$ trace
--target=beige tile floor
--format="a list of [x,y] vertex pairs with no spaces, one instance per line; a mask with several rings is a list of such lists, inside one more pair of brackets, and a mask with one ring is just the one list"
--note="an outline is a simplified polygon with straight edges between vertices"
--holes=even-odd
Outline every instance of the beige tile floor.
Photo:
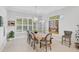
[[[9,40],[6,46],[3,50],[3,52],[44,52],[45,50],[46,49],[42,48],[40,50],[39,45],[37,45],[35,50],[33,50],[33,48],[27,43],[27,39],[25,38],[18,38],[10,41]],[[55,38],[51,41],[53,42],[52,46],[52,50],[50,51],[48,47],[48,52],[78,52],[79,50],[75,48],[74,43],[72,43],[72,46],[70,48],[66,46],[61,44],[61,42],[57,41],[57,38]]]

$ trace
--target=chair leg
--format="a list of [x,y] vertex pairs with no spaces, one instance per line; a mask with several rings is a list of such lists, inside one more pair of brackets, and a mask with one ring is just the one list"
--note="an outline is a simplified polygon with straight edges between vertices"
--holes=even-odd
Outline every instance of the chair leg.
[[50,52],[52,49],[50,45],[50,47]]
[[40,49],[41,47],[41,41],[40,43]]
[[62,45],[63,43],[63,36],[62,38]]
[[30,43],[30,38],[29,40],[29,45]]
[[69,38],[69,48],[71,45],[71,38]]
[[34,40],[34,45],[33,49],[35,49],[35,42]]
[[47,51],[47,44],[46,46],[46,53]]
[[30,44],[30,37],[28,37],[28,44]]
[[33,44],[33,43],[32,41],[31,44],[31,48]]
[[27,42],[29,45],[29,38],[27,38]]

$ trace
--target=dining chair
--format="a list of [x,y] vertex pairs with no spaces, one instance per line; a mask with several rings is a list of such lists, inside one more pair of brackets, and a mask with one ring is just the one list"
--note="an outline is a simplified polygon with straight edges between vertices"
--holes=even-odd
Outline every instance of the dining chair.
[[69,48],[71,44],[71,39],[72,31],[64,31],[64,35],[62,35],[62,45],[64,43],[68,43]]
[[32,45],[34,50],[36,48],[36,44],[38,44],[38,41],[34,33],[32,31],[31,34],[32,38],[31,43],[31,47]]
[[27,32],[27,41],[30,45],[31,41],[31,34],[30,33],[32,32],[28,31]]
[[29,31],[27,31],[27,43],[29,43]]
[[45,47],[47,53],[47,47],[50,47],[50,51],[51,50],[52,38],[51,39],[52,35],[53,34],[49,33],[44,37],[46,38],[43,38],[40,42],[40,48],[43,47]]

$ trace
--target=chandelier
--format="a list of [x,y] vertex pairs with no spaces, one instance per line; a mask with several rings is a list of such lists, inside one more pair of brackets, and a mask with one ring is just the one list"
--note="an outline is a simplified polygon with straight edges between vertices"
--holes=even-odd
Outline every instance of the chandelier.
[[35,11],[34,18],[34,22],[37,22],[38,21],[37,10],[37,6],[34,7]]

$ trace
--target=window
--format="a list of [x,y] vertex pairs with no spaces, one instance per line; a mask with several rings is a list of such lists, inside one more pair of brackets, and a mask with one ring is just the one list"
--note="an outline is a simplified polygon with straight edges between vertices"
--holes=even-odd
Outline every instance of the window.
[[29,30],[32,31],[32,26],[29,26]]
[[23,31],[27,31],[27,26],[23,26]]
[[33,31],[36,31],[36,23],[34,21],[33,26]]
[[22,32],[22,19],[17,19],[16,22],[17,25],[16,26],[17,32]]
[[22,32],[22,26],[17,26],[17,30],[18,32]]
[[27,25],[27,19],[23,19],[23,25]]
[[25,17],[23,20],[23,31],[27,31],[27,25],[28,27],[27,19]]
[[17,25],[22,25],[22,19],[17,19]]
[[32,19],[29,19],[29,30],[32,31]]
[[0,16],[0,26],[3,26],[2,16]]
[[28,30],[32,31],[32,27],[33,27],[32,23],[32,19],[29,19],[23,18],[21,19],[17,19],[16,22],[16,28],[17,32],[24,32]]
[[40,21],[39,26],[39,32],[42,32],[42,23]]
[[32,25],[32,19],[29,19],[29,25]]

